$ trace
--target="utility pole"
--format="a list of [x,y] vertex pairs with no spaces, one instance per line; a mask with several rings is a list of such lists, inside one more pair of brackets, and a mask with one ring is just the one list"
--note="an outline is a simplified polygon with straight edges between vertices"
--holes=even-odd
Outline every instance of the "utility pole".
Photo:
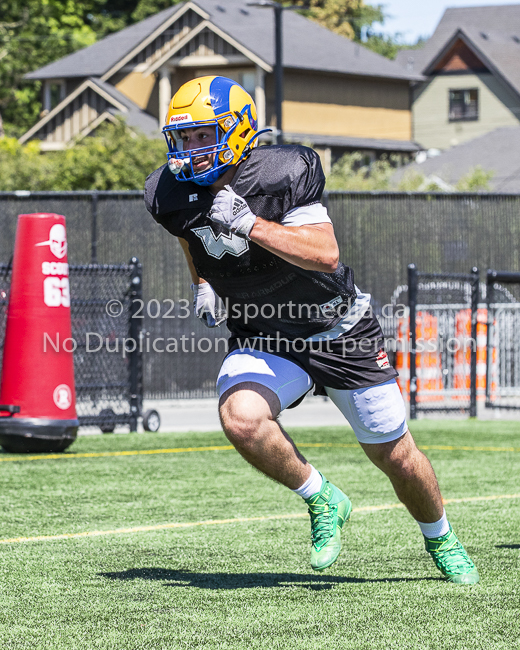
[[260,0],[256,2],[247,2],[248,6],[267,7],[274,9],[275,31],[275,104],[276,126],[276,140],[277,144],[283,144],[283,123],[282,116],[283,94],[283,31],[282,18],[284,7],[278,2],[271,0]]

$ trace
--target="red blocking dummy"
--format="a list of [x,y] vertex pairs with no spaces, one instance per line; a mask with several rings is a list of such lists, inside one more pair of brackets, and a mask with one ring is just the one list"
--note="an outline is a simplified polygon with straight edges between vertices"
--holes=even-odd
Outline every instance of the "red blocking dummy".
[[65,217],[59,214],[21,214],[18,219],[3,357],[0,391],[0,445],[9,452],[61,451],[70,445],[76,437],[79,424],[76,416],[71,327],[70,302]]

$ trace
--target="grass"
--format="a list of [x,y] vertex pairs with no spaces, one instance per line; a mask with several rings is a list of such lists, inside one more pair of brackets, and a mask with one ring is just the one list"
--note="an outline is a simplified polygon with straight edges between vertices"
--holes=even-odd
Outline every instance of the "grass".
[[[423,547],[419,530],[403,508],[355,512],[344,536],[345,547],[336,565],[323,574],[313,574],[308,564],[309,526],[302,500],[250,468],[234,451],[223,450],[74,458],[77,454],[228,445],[222,433],[138,434],[81,437],[62,458],[31,460],[0,453],[1,494],[4,515],[1,539],[102,531],[174,523],[190,523],[295,514],[302,517],[254,520],[51,540],[0,544],[0,649],[125,649],[340,649],[520,649],[520,589],[519,585],[520,521],[519,498],[448,503],[448,515],[479,568],[482,583],[469,588],[444,583]],[[520,424],[515,422],[425,421],[416,422],[411,430],[434,464],[446,500],[520,494]],[[389,483],[355,445],[350,429],[297,429],[290,433],[302,444],[323,443],[321,447],[301,447],[309,460],[347,491],[356,508],[397,503]],[[517,451],[463,450],[458,447],[513,448]]]

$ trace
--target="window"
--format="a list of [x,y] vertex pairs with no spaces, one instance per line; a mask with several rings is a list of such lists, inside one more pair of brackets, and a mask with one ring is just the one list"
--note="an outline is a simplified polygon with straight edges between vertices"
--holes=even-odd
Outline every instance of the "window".
[[478,95],[478,89],[462,89],[460,90],[449,90],[449,121],[452,122],[458,121],[477,120],[479,116]]
[[51,104],[50,108],[52,109],[58,105],[63,98],[63,84],[53,83],[50,87],[50,100]]
[[238,81],[247,92],[254,98],[256,82],[256,76],[254,71],[249,71],[245,72],[241,72],[239,75],[239,79]]
[[66,88],[65,81],[45,80],[43,87],[43,107],[44,111],[48,112],[57,106],[66,96]]

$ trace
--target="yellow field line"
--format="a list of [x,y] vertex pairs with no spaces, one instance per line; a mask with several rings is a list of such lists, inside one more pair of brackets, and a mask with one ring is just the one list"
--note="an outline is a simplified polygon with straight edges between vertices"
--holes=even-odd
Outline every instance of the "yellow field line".
[[[107,452],[73,453],[45,454],[26,456],[12,456],[5,458],[0,458],[0,462],[19,462],[41,460],[53,460],[87,458],[111,457],[145,455],[180,453],[212,451],[226,451],[234,449],[232,445],[224,445],[220,446],[214,446],[179,448],[147,450],[134,450]],[[520,448],[510,447],[459,446],[441,445],[417,445],[421,450],[468,451],[507,452],[520,452]],[[296,443],[299,448],[360,448],[358,443]]]
[[[77,533],[67,533],[55,535],[0,539],[0,544],[21,543],[90,537],[156,531],[168,529],[176,529],[242,523],[258,521],[281,520],[303,518],[307,517],[308,513],[299,513],[295,514],[286,514],[241,518],[202,521],[198,522],[172,523],[108,530],[88,531]],[[510,495],[498,495],[450,499],[442,500],[444,504],[520,498],[520,493]],[[353,508],[353,513],[372,512],[401,508],[405,507],[400,503],[393,504],[386,504]]]
[[[520,452],[520,448],[510,447],[496,447],[474,446],[462,446],[440,445],[418,445],[419,448],[423,450],[445,450],[452,451],[456,450],[467,451],[514,452]],[[355,448],[359,448],[359,444],[325,443],[296,443],[298,447],[334,447]]]
[[503,447],[465,446],[434,445],[418,445],[419,448],[425,450],[444,450],[479,451],[502,452],[520,452],[520,448],[508,447]]
[[41,455],[0,458],[0,462],[16,461],[20,462],[23,461],[65,459],[88,458],[124,456],[145,455],[192,452],[210,451],[231,450],[235,448],[230,445],[224,446],[212,446],[189,448],[158,449],[154,450],[137,450],[106,452],[76,453],[66,453]]

